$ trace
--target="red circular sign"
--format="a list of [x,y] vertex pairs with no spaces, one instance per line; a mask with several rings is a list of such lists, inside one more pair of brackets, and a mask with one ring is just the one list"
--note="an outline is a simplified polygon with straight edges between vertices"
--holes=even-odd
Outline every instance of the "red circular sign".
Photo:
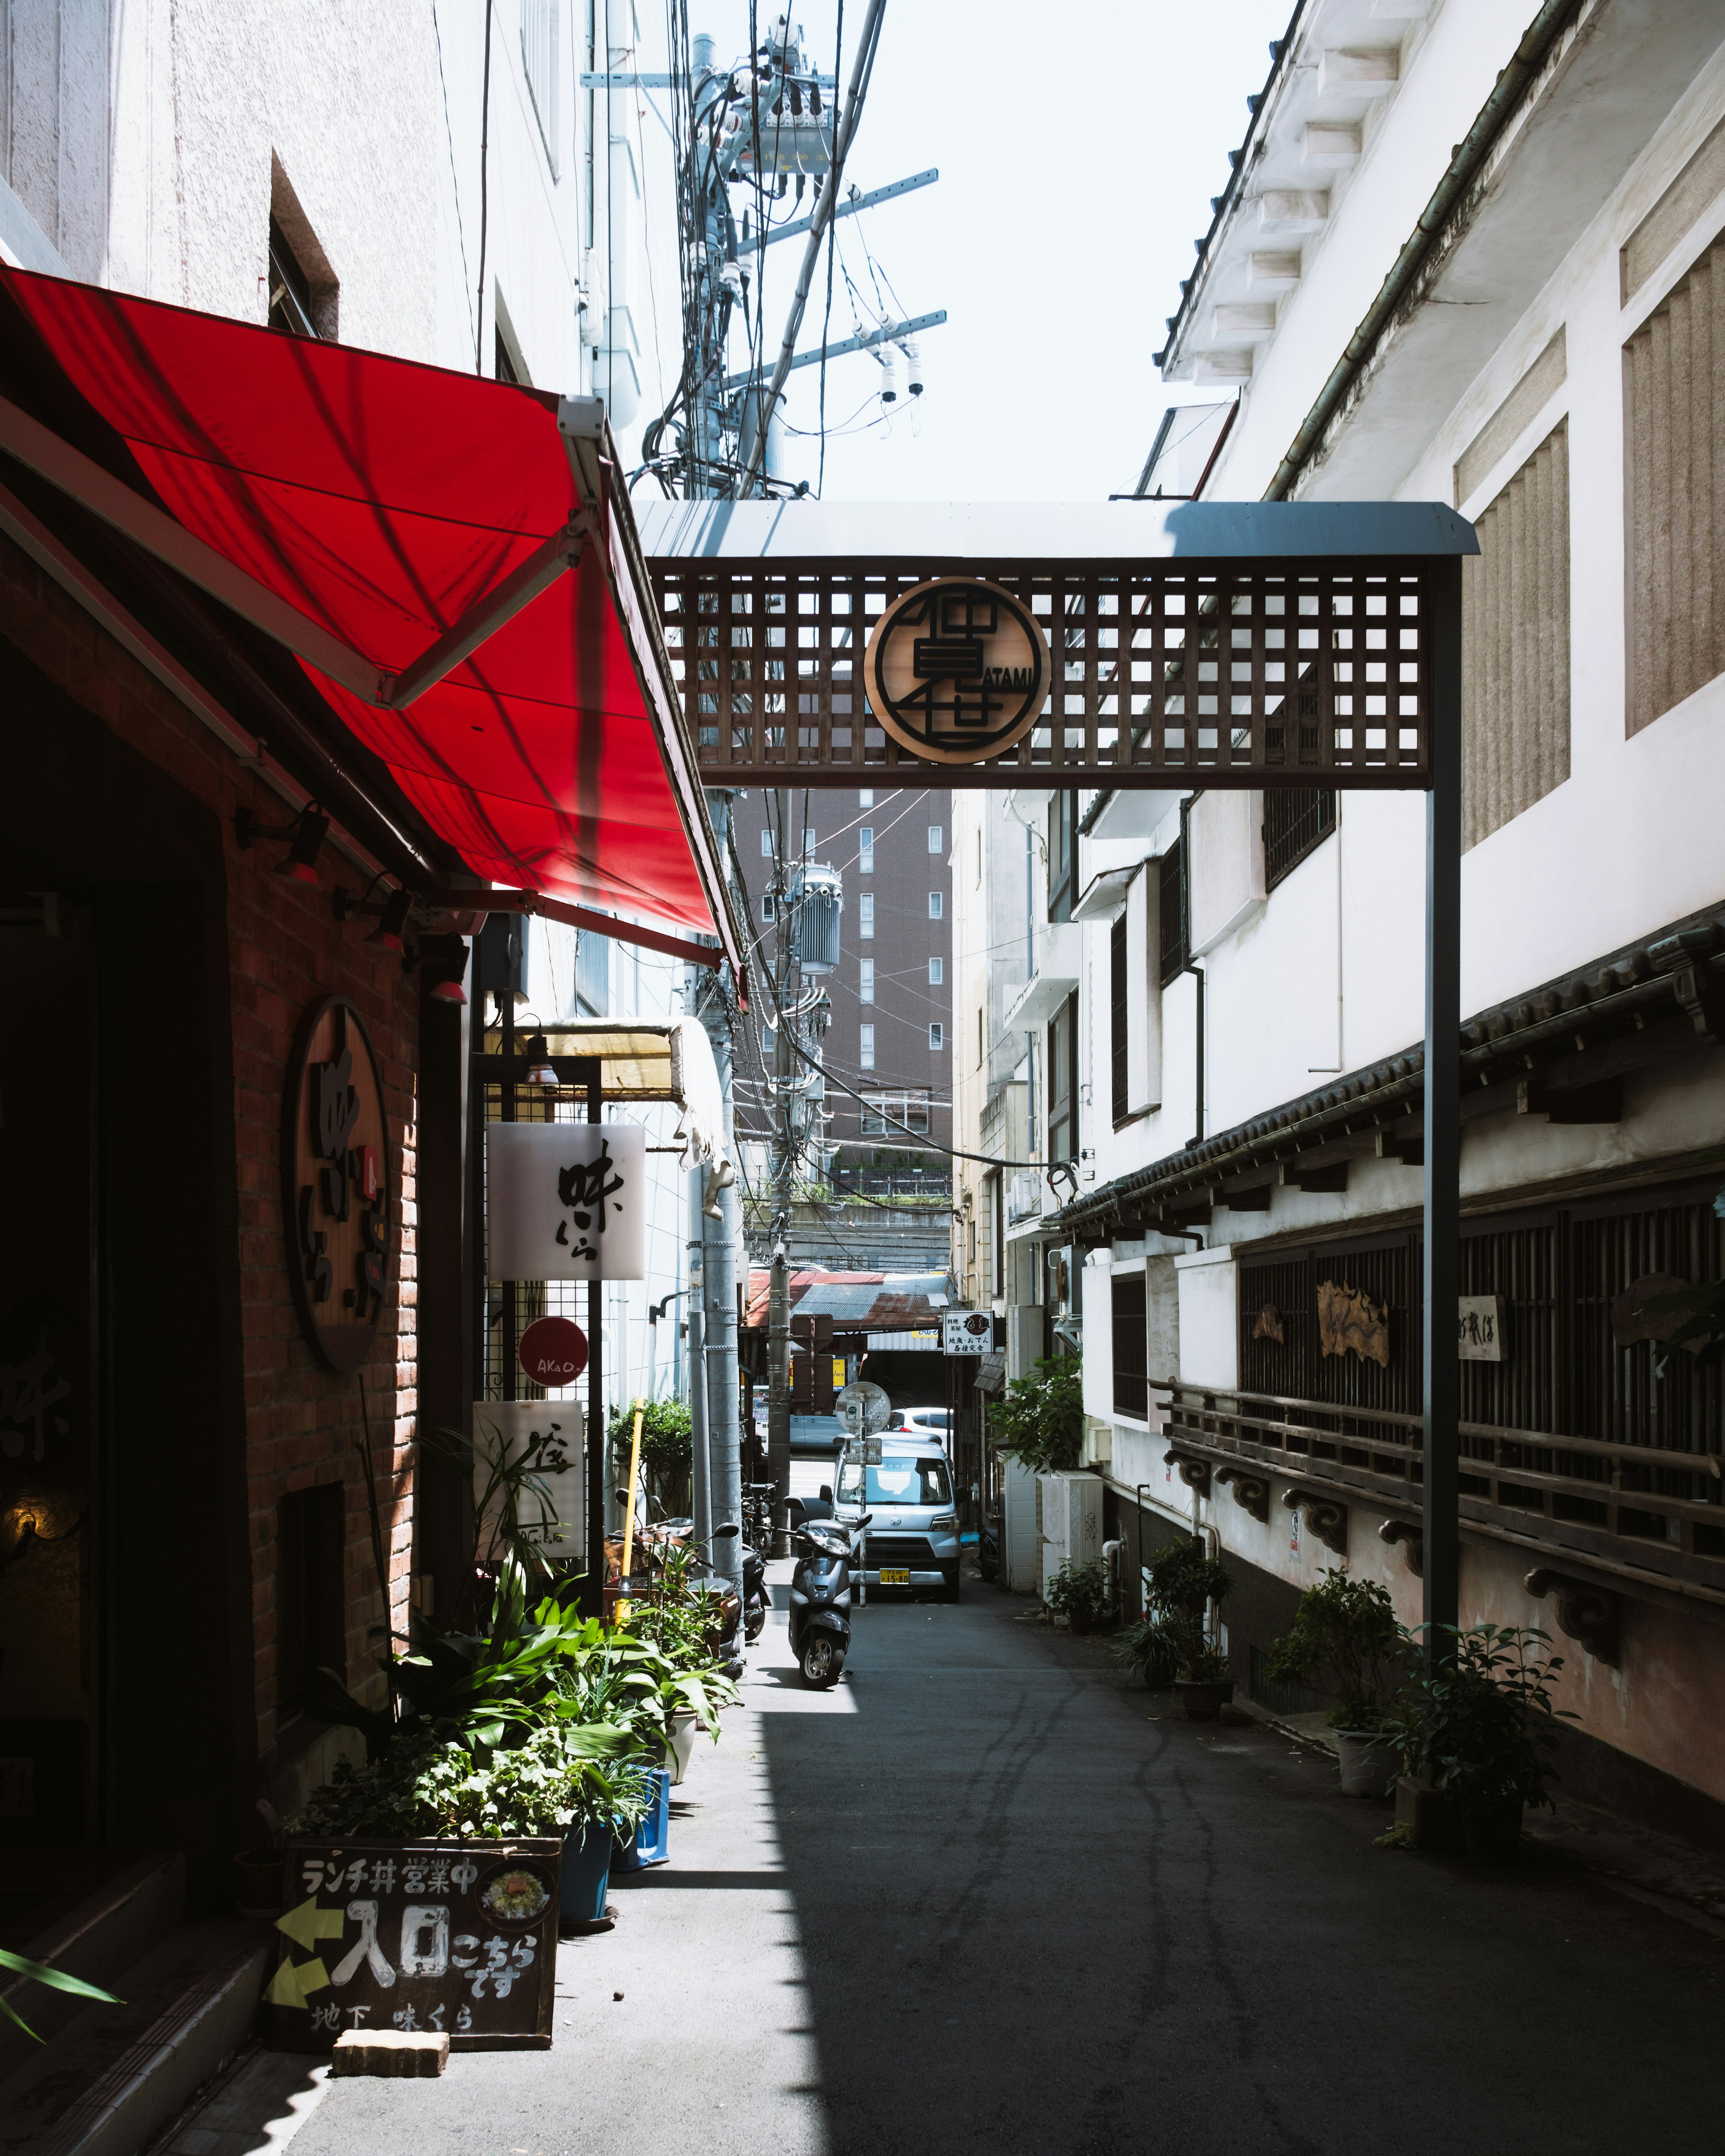
[[572,1321],[559,1317],[547,1317],[532,1322],[522,1335],[517,1352],[521,1368],[531,1381],[553,1389],[572,1384],[587,1366],[589,1348],[585,1334]]

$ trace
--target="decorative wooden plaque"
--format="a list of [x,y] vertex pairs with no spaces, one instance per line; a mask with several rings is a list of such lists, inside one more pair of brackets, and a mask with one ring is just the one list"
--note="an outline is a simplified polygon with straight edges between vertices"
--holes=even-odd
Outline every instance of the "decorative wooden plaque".
[[1388,1368],[1389,1356],[1388,1311],[1364,1291],[1327,1280],[1318,1284],[1317,1294],[1320,1343],[1324,1357],[1354,1353]]
[[291,1842],[285,1851],[280,1958],[264,1996],[272,2010],[271,2041],[277,2050],[329,2052],[337,2035],[357,2028],[449,2034],[452,2049],[548,2048],[552,2040],[562,1845],[551,1838],[508,1843]]
[[392,1213],[388,1132],[381,1085],[368,1035],[357,1009],[345,997],[331,996],[307,1009],[299,1029],[285,1086],[282,1148],[284,1216],[297,1306],[305,1332],[322,1361],[334,1371],[350,1372],[364,1362],[374,1342],[388,1283]]
[[1052,669],[1047,639],[1029,606],[997,584],[972,578],[949,577],[917,586],[893,600],[872,629],[866,648],[865,676],[870,708],[888,732],[914,755],[940,763],[973,763],[1010,748],[1036,725],[1048,694]]

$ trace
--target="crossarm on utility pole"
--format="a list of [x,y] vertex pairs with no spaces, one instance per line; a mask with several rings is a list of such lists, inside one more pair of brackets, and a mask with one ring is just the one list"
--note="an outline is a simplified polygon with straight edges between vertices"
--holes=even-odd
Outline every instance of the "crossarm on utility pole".
[[779,353],[759,418],[756,442],[741,490],[746,498],[758,478],[766,452],[769,425],[794,357],[794,349],[819,260],[821,244],[834,215],[838,189],[865,96],[885,10],[886,0],[870,0],[846,94],[846,101],[835,139],[830,172],[809,223],[809,234]]

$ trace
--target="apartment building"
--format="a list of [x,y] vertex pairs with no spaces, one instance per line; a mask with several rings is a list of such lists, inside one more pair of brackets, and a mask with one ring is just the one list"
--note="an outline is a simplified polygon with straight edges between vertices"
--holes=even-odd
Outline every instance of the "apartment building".
[[[1563,1652],[1565,1784],[1717,1830],[1725,1777],[1709,1706],[1725,1673],[1725,1541],[1719,1372],[1684,1354],[1659,1376],[1647,1295],[1721,1275],[1725,878],[1716,831],[1725,772],[1715,436],[1725,383],[1713,298],[1725,252],[1725,27],[1716,8],[1597,0],[1508,9],[1491,0],[1311,0],[1295,13],[1171,316],[1163,377],[1236,399],[1202,483],[1205,500],[1438,500],[1474,521],[1482,551],[1466,565],[1461,1522],[1463,1620],[1543,1625]],[[1045,1151],[1033,1218],[1006,1220],[1009,1321],[1083,1346],[1087,1446],[1132,1592],[1142,1554],[1178,1530],[1213,1530],[1239,1578],[1228,1642],[1240,1681],[1271,1697],[1261,1658],[1302,1589],[1337,1563],[1382,1582],[1418,1621],[1424,804],[1418,794],[1307,789],[1012,796],[984,812],[983,859],[1033,830],[1029,977],[1002,1009],[997,1063],[1025,1069]],[[1378,712],[1392,709],[1399,637],[1370,608],[1321,655]],[[1220,623],[1192,688],[1221,697],[1225,654]]]

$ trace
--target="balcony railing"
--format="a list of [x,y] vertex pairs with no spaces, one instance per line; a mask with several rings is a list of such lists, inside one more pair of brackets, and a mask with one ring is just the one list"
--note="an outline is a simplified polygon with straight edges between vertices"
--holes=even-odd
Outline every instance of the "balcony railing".
[[[1618,1575],[1658,1581],[1692,1597],[1725,1603],[1725,1463],[1716,1455],[1463,1422],[1461,1425],[1460,1512],[1463,1522],[1488,1537],[1538,1550],[1555,1563],[1566,1553]],[[1344,1503],[1351,1497],[1417,1520],[1421,1503],[1421,1419],[1412,1414],[1152,1380],[1153,1397],[1165,1418],[1168,1443],[1189,1483],[1207,1480],[1209,1470],[1260,1519],[1266,1517],[1271,1484],[1286,1476],[1295,1488]],[[1385,1540],[1409,1539],[1413,1528],[1392,1518],[1383,1531]]]

